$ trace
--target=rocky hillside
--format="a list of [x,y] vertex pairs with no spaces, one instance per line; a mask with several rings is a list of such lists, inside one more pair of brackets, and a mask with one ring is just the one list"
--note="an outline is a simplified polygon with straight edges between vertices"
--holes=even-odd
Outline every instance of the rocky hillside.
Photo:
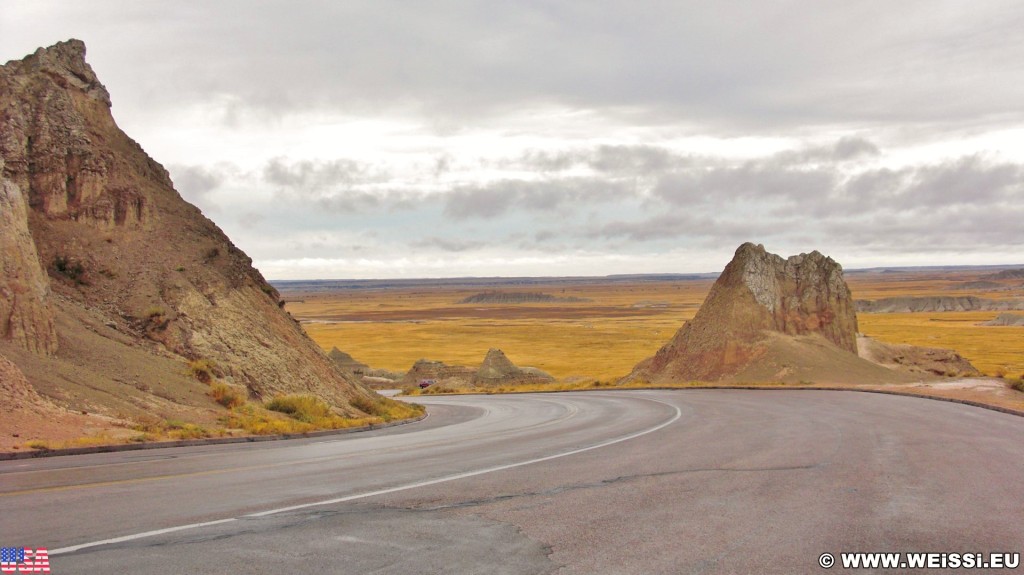
[[812,381],[820,383],[873,383],[908,380],[911,372],[929,371],[910,368],[912,363],[884,366],[858,357],[857,322],[853,300],[839,264],[816,251],[784,259],[768,252],[762,246],[746,243],[739,247],[692,320],[686,323],[656,355],[640,363],[624,381],[644,381],[654,383],[680,381]]
[[118,128],[112,116],[110,96],[86,61],[84,43],[71,39],[0,67],[0,262],[0,353],[12,360],[39,392],[66,407],[123,419],[193,415],[215,411],[217,407],[193,381],[197,370],[245,391],[251,399],[265,399],[279,394],[312,393],[330,402],[341,415],[363,415],[350,401],[377,402],[377,396],[354,382],[333,364],[281,307],[278,294],[215,224],[177,194],[167,171]]
[[481,365],[478,369],[473,379],[473,384],[480,386],[490,386],[514,384],[547,383],[555,380],[550,375],[534,368],[518,368],[500,349],[490,348]]
[[922,347],[903,344],[891,344],[861,336],[858,340],[859,355],[868,360],[891,368],[914,373],[950,377],[977,377],[983,374],[955,351],[947,349]]
[[1000,326],[1007,327],[1024,326],[1024,314],[1002,313],[995,318],[979,325],[988,326]]
[[491,348],[487,353],[480,366],[476,368],[461,366],[451,366],[439,361],[433,361],[424,359],[418,360],[399,382],[402,387],[414,386],[424,381],[432,381],[439,387],[461,388],[507,386],[553,382],[554,378],[540,369],[516,366],[500,349]]
[[904,296],[872,300],[857,300],[856,305],[857,311],[863,313],[893,313],[938,312],[987,311],[1019,310],[1024,309],[1024,301],[1012,299],[1001,300],[981,298],[970,296]]

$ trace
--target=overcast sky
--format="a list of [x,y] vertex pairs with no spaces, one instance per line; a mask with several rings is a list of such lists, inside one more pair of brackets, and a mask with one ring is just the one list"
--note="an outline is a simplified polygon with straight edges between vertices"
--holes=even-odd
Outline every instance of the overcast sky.
[[0,4],[0,60],[19,59],[37,48],[73,37],[86,41],[88,60],[110,92],[117,123],[170,172],[178,191],[218,224],[270,279],[584,275],[719,271],[742,241],[754,241],[783,256],[818,249],[849,268],[891,265],[1024,263],[1024,4],[1016,1],[739,2],[533,1],[508,2],[272,1],[2,0]]

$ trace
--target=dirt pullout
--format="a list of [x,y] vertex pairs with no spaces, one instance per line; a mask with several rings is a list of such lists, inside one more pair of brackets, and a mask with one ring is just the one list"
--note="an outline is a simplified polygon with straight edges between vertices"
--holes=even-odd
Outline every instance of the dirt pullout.
[[979,324],[983,326],[1006,326],[1011,327],[1020,326],[1024,326],[1024,314],[1003,313],[992,320]]
[[876,300],[860,300],[856,302],[857,311],[861,313],[899,313],[932,312],[998,311],[1024,310],[1024,300],[1009,299],[1005,300],[996,300],[967,296],[924,296],[920,297],[895,297]]

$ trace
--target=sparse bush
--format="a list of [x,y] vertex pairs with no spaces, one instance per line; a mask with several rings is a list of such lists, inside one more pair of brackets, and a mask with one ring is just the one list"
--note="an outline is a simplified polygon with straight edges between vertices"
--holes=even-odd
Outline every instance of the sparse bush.
[[350,401],[350,404],[357,409],[369,415],[381,416],[384,410],[382,405],[381,405],[367,397],[362,396],[358,396]]
[[1022,374],[1020,378],[1014,379],[1009,380],[1009,384],[1011,388],[1017,391],[1024,392],[1024,374]]
[[246,396],[241,392],[223,383],[213,384],[209,394],[215,401],[226,408],[231,409],[243,405],[246,401]]
[[204,383],[210,384],[214,381],[215,377],[221,375],[219,368],[213,360],[201,358],[189,362],[189,373],[198,380]]
[[219,248],[214,247],[207,250],[204,255],[206,260],[211,260],[217,258],[220,254]]
[[268,402],[265,407],[270,410],[286,414],[294,419],[307,423],[314,423],[320,420],[331,418],[332,414],[329,405],[321,399],[311,395],[288,395],[275,398]]
[[44,451],[49,451],[51,448],[48,442],[41,440],[33,440],[26,443],[26,447],[37,450]]
[[87,284],[84,277],[85,270],[81,263],[64,256],[59,255],[54,258],[53,266],[56,272],[77,284],[82,285]]
[[143,313],[143,317],[149,319],[156,320],[163,317],[167,315],[165,308],[157,305],[154,305],[147,308]]

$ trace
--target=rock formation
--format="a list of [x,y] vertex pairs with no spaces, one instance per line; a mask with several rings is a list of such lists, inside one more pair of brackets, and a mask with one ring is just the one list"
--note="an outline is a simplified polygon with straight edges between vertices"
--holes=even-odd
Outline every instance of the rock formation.
[[39,259],[28,225],[28,212],[26,199],[20,187],[5,177],[5,160],[0,156],[0,339],[13,341],[22,348],[43,355],[50,355],[57,351],[57,338],[53,310],[50,304],[50,287],[47,275]]
[[1005,270],[995,273],[982,276],[982,279],[994,279],[998,280],[1005,279],[1024,279],[1024,267],[1019,269],[1011,269]]
[[167,171],[118,128],[111,114],[111,98],[85,59],[85,45],[71,39],[0,67],[0,301],[0,347],[38,389],[72,407],[87,403],[90,411],[133,417],[161,410],[165,416],[185,403],[210,412],[211,400],[188,388],[187,363],[202,360],[216,367],[216,377],[245,388],[256,399],[291,393],[311,393],[329,401],[339,413],[362,416],[349,400],[381,401],[332,363],[283,309],[277,293],[217,226],[177,194]]
[[[908,373],[937,372],[928,368],[910,369],[910,363],[884,366],[858,357],[857,324],[853,300],[839,264],[816,251],[784,259],[765,250],[763,246],[746,243],[739,247],[692,320],[686,323],[656,355],[639,363],[624,381],[670,382],[691,381],[812,381],[820,383],[876,383],[908,380]],[[920,357],[941,362],[933,355],[920,350]]]
[[1019,310],[1024,309],[1024,301],[1015,299],[989,299],[972,296],[903,296],[874,300],[857,300],[856,305],[857,311],[863,313],[904,313],[927,312],[994,311]]
[[1024,315],[1020,314],[1006,313],[1002,313],[992,320],[979,324],[985,326],[1001,326],[1003,327],[1024,326]]
[[402,387],[418,385],[422,381],[433,381],[437,386],[457,388],[505,386],[540,383],[547,383],[555,380],[550,375],[538,369],[526,367],[521,368],[512,363],[500,349],[491,348],[487,353],[479,368],[447,365],[440,361],[418,360],[399,382]]
[[495,305],[541,303],[578,303],[591,301],[590,299],[571,296],[562,297],[538,292],[516,292],[486,291],[465,298],[456,303],[463,304],[486,304]]
[[814,334],[820,336],[842,350],[855,354],[857,325],[852,298],[843,278],[841,265],[815,251],[784,259],[765,250],[763,246],[746,243],[739,247],[693,319],[682,327],[671,341],[654,356],[638,365],[630,377],[656,381],[667,379],[698,380],[716,380],[735,373],[763,352],[761,341],[765,332],[776,332],[793,336]]
[[865,359],[890,368],[906,372],[947,377],[977,377],[983,374],[955,351],[947,349],[922,347],[900,344],[889,344],[862,335],[858,340],[859,355]]
[[414,386],[424,381],[432,381],[438,384],[444,384],[457,387],[465,386],[473,380],[476,372],[473,368],[462,366],[451,366],[439,361],[419,359],[398,383],[402,386]]
[[539,370],[528,368],[520,368],[513,364],[500,349],[490,348],[473,379],[472,384],[480,386],[512,385],[535,383],[548,383],[554,380],[551,376]]
[[368,365],[354,359],[351,355],[340,350],[336,347],[332,347],[331,351],[328,353],[328,357],[337,365],[346,372],[354,374],[360,374],[369,369]]

